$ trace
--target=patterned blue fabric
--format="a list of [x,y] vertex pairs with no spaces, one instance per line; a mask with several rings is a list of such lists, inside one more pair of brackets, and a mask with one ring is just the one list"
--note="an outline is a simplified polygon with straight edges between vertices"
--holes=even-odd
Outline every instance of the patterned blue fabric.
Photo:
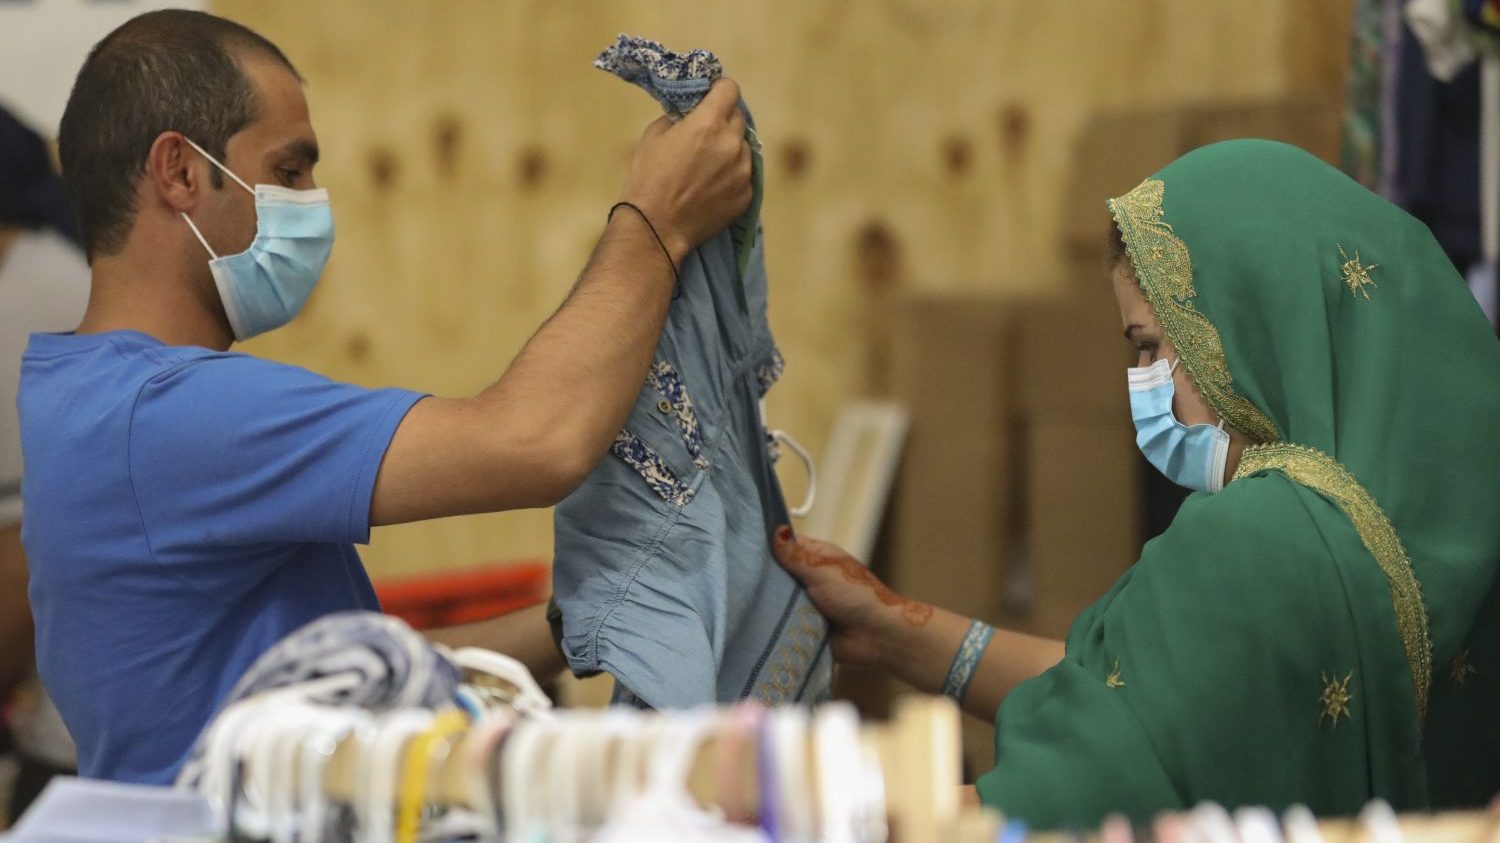
[[650,489],[668,503],[677,506],[684,506],[693,498],[693,492],[670,467],[658,452],[634,434],[627,430],[619,433],[611,446],[610,452],[637,473]]
[[594,66],[640,86],[659,102],[672,120],[678,120],[698,103],[713,82],[722,76],[722,65],[711,52],[696,50],[683,54],[673,53],[657,42],[622,34],[615,43],[604,50],[594,62]]
[[993,627],[981,621],[976,620],[971,623],[963,639],[946,676],[940,693],[950,697],[957,701],[961,701],[966,693],[979,663],[995,631]]
[[[825,622],[770,553],[771,531],[790,520],[768,449],[758,403],[783,366],[767,321],[767,288],[758,212],[761,181],[758,150],[753,156],[756,200],[739,221],[692,252],[680,269],[681,294],[672,304],[654,362],[616,446],[578,491],[556,509],[554,581],[563,650],[575,673],[610,672],[617,680],[617,701],[655,708],[676,708],[752,697],[772,703],[826,698],[831,677]],[[709,53],[675,56],[652,43],[625,38],[600,58],[600,64],[658,97],[665,84],[719,65]],[[695,97],[662,104],[688,111],[698,102]],[[662,62],[640,61],[660,54]]]

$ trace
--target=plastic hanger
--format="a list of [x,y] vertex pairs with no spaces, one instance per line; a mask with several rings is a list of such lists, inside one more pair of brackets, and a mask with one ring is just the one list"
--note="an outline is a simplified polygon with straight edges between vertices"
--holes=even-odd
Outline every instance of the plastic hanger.
[[304,843],[317,843],[323,839],[328,813],[328,803],[324,788],[326,770],[342,742],[349,741],[356,756],[363,758],[376,732],[373,716],[361,709],[329,708],[321,711],[312,726],[306,731],[298,760],[299,810],[298,839]]
[[1324,843],[1324,838],[1314,816],[1306,806],[1300,805],[1294,805],[1285,812],[1283,816],[1284,837],[1288,843]]
[[1377,798],[1369,802],[1360,813],[1358,821],[1372,843],[1404,843],[1405,836],[1401,829],[1396,815],[1390,805],[1385,800]]
[[318,708],[302,703],[289,703],[276,712],[277,724],[262,741],[251,763],[258,768],[263,765],[264,773],[259,783],[264,799],[266,838],[272,843],[294,843],[297,829],[298,797],[296,774],[296,760],[299,749],[308,731],[314,724],[319,714]]
[[1226,810],[1216,803],[1206,802],[1194,808],[1190,813],[1191,832],[1194,839],[1203,843],[1240,843],[1232,820]]
[[516,724],[502,746],[502,764],[501,787],[503,798],[505,837],[506,841],[525,841],[533,829],[543,808],[532,786],[535,781],[538,757],[552,737],[547,724],[528,718]]
[[377,722],[375,736],[360,759],[361,775],[356,800],[358,827],[356,838],[360,843],[393,843],[396,781],[403,751],[410,740],[431,726],[434,714],[424,709],[399,709],[384,714]]
[[608,819],[610,808],[612,758],[626,739],[635,721],[617,710],[606,710],[598,714],[585,717],[574,730],[576,734],[568,749],[571,768],[570,778],[576,816],[573,821],[582,829],[598,828]]
[[502,654],[476,647],[465,647],[453,652],[451,657],[455,664],[464,669],[492,676],[514,686],[516,692],[509,702],[518,713],[545,718],[551,717],[552,703],[525,667],[518,661]]
[[423,813],[429,802],[434,769],[446,761],[456,740],[468,728],[470,720],[465,712],[457,708],[451,708],[434,714],[426,729],[412,738],[407,747],[401,763],[401,779],[394,838],[396,843],[417,843]]
[[498,745],[518,717],[512,710],[486,712],[472,725],[460,748],[460,762],[463,768],[463,780],[467,789],[469,802],[482,826],[481,840],[498,839],[500,832],[495,789],[499,783],[491,778],[489,760],[498,750]]
[[591,761],[600,762],[604,732],[601,719],[593,715],[562,720],[556,725],[553,743],[546,759],[546,777],[549,796],[545,819],[553,843],[575,843],[582,839],[586,825],[583,803],[586,789],[583,779]]
[[746,803],[747,782],[744,774],[747,752],[751,757],[751,766],[754,766],[755,740],[760,725],[766,713],[764,706],[754,700],[738,703],[721,718],[718,733],[717,783],[715,789],[720,807],[729,821],[744,824],[754,823],[754,811]]
[[769,762],[775,765],[778,783],[777,798],[779,812],[776,839],[799,843],[813,839],[816,834],[816,810],[812,790],[814,783],[809,775],[808,764],[808,711],[799,707],[787,707],[772,711],[768,723],[771,734],[773,751]]
[[1274,813],[1270,809],[1262,807],[1241,807],[1232,814],[1241,843],[1284,843],[1280,826]]
[[613,761],[609,766],[611,784],[606,813],[608,820],[618,816],[641,788],[641,772],[645,765],[646,748],[651,731],[661,728],[659,721],[654,721],[631,709],[615,709],[616,713],[623,727],[620,733]]
[[203,771],[198,787],[208,801],[218,823],[228,830],[234,802],[237,798],[234,789],[236,776],[234,770],[237,761],[233,752],[235,740],[244,725],[252,721],[257,714],[259,705],[256,699],[232,705],[219,713],[214,719],[206,738],[202,765]]
[[859,831],[864,822],[861,813],[863,797],[862,757],[858,731],[860,719],[850,703],[831,703],[819,707],[813,715],[814,768],[818,795],[818,826],[820,843],[859,843]]

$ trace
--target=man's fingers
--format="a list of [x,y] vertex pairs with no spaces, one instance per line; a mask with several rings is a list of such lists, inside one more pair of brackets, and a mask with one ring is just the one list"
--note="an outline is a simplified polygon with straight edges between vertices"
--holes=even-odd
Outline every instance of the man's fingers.
[[664,115],[649,124],[644,133],[644,137],[648,138],[655,137],[664,133],[673,125],[672,121]]
[[735,138],[743,138],[746,132],[746,120],[743,111],[736,106],[732,111],[728,118],[728,130]]
[[714,82],[703,99],[695,109],[693,113],[704,111],[721,119],[726,119],[739,111],[738,104],[740,97],[740,90],[737,84],[731,79],[724,77]]

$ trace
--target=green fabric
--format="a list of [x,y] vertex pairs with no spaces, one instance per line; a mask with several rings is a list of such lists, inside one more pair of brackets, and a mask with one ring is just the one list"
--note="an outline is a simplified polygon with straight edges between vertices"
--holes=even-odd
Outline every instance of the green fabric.
[[[1235,141],[1198,149],[1160,171],[1162,220],[1190,253],[1192,288],[1175,290],[1181,325],[1212,324],[1217,342],[1168,333],[1200,388],[1213,369],[1204,348],[1221,343],[1228,371],[1227,393],[1207,396],[1225,419],[1262,415],[1278,440],[1317,449],[1340,463],[1388,516],[1418,578],[1430,626],[1431,682],[1426,722],[1419,722],[1411,662],[1403,646],[1389,580],[1349,516],[1324,496],[1276,469],[1238,477],[1217,495],[1191,495],[1166,533],[1146,545],[1135,568],[1074,623],[1063,663],[1013,692],[997,714],[997,766],[977,783],[984,802],[1041,827],[1094,823],[1111,811],[1139,819],[1206,800],[1282,808],[1301,801],[1320,814],[1348,815],[1377,795],[1403,810],[1481,804],[1500,787],[1500,590],[1500,347],[1462,280],[1423,225],[1304,151],[1269,141]],[[1139,224],[1120,224],[1147,298],[1172,284],[1169,255]],[[1349,678],[1347,713],[1330,718],[1323,696],[1329,681]],[[1356,252],[1373,285],[1349,286],[1343,269]],[[1455,662],[1465,650],[1472,671],[1455,678]]]

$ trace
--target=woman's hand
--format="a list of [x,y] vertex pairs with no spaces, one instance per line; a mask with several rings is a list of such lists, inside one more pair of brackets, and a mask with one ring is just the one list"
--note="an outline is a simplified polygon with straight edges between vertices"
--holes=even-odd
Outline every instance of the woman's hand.
[[789,528],[784,526],[775,531],[773,550],[779,563],[804,586],[812,602],[832,626],[831,647],[835,660],[843,664],[860,667],[889,667],[884,662],[893,650],[893,639],[906,629],[925,626],[935,612],[932,606],[908,599],[890,590],[859,561],[834,545],[814,539],[794,538]]
[[[780,527],[773,538],[773,550],[782,567],[802,583],[814,605],[830,621],[833,658],[846,665],[879,668],[925,693],[937,693],[944,687],[947,674],[970,627],[972,619],[904,597],[890,590],[856,559],[834,545],[813,539],[794,538],[789,528]],[[966,711],[985,720],[992,717],[1010,689],[1057,664],[1065,656],[1063,643],[997,629],[960,701]]]

